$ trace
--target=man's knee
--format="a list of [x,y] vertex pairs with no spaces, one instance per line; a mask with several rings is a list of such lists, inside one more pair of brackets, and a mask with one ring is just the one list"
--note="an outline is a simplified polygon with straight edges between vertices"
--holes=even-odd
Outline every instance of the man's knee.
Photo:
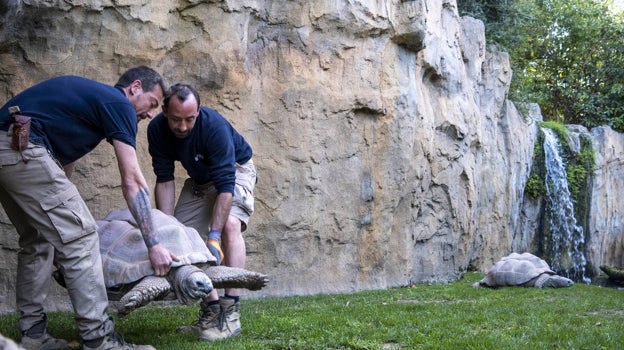
[[241,227],[242,223],[239,219],[235,217],[230,215],[227,220],[225,224],[224,231],[222,236],[222,240],[229,242],[235,242],[242,239]]
[[228,236],[233,236],[240,235],[241,233],[241,221],[237,218],[231,215],[229,215],[225,224],[225,226],[223,230]]

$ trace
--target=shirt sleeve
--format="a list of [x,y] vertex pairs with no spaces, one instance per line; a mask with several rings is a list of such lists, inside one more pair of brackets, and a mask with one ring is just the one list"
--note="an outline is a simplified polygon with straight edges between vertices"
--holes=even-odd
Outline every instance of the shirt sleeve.
[[133,106],[129,102],[127,103],[115,102],[117,103],[108,103],[103,105],[103,111],[102,123],[104,126],[105,137],[107,141],[112,144],[112,140],[115,139],[123,142],[135,148],[136,148],[136,140],[138,125],[138,120]]
[[213,164],[210,168],[210,174],[218,193],[223,193],[225,192],[234,193],[235,181],[236,180],[235,175],[236,170],[235,165],[235,149],[232,137],[228,134],[226,129],[220,129],[220,132],[213,136],[213,145],[218,145],[218,147],[214,147],[210,157],[214,161],[210,162]]
[[213,183],[218,193],[234,193],[236,167],[235,145],[232,135],[232,129],[230,124],[219,114],[211,109],[203,108],[202,111],[207,113],[209,120],[206,127],[207,132],[203,132],[204,153],[204,163],[207,165],[208,177]]

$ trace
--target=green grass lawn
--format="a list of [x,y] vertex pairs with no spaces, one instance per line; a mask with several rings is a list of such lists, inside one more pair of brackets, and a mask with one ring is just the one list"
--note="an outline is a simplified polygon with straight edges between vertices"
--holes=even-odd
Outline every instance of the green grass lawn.
[[[515,288],[487,289],[472,289],[471,284],[482,278],[483,274],[469,273],[459,282],[443,285],[426,285],[350,294],[244,300],[241,306],[243,333],[236,338],[215,342],[198,341],[192,335],[176,333],[177,327],[195,322],[198,314],[198,306],[147,306],[115,321],[116,327],[129,342],[153,345],[160,349],[432,349],[624,349],[624,291],[595,285],[576,284],[569,288],[557,289]],[[80,341],[72,312],[49,313],[51,334],[71,340]],[[19,340],[14,324],[18,315],[0,315],[0,331],[6,336]]]

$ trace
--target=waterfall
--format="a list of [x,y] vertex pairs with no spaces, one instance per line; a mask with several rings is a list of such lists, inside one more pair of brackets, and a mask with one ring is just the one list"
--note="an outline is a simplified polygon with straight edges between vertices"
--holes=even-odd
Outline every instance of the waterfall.
[[576,281],[591,282],[585,275],[586,259],[584,255],[585,239],[583,227],[579,226],[575,217],[574,202],[569,190],[565,163],[560,151],[560,146],[556,135],[551,129],[541,128],[544,136],[544,151],[546,171],[545,181],[546,187],[546,219],[549,227],[544,234],[543,247],[544,259],[548,261],[553,271]]

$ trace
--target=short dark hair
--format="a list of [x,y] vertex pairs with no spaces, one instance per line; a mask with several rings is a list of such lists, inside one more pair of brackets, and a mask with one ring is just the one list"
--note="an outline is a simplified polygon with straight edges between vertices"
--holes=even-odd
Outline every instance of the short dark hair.
[[182,84],[178,83],[171,86],[165,94],[164,98],[163,103],[166,107],[168,107],[170,99],[174,96],[183,102],[187,100],[191,93],[195,98],[199,107],[201,104],[200,98],[198,92],[191,86],[187,84]]
[[140,80],[144,91],[148,92],[152,92],[157,84],[163,90],[163,94],[167,89],[166,85],[161,75],[154,70],[146,66],[138,66],[129,69],[121,75],[119,79],[115,85],[117,87],[125,88],[129,86],[136,80]]

